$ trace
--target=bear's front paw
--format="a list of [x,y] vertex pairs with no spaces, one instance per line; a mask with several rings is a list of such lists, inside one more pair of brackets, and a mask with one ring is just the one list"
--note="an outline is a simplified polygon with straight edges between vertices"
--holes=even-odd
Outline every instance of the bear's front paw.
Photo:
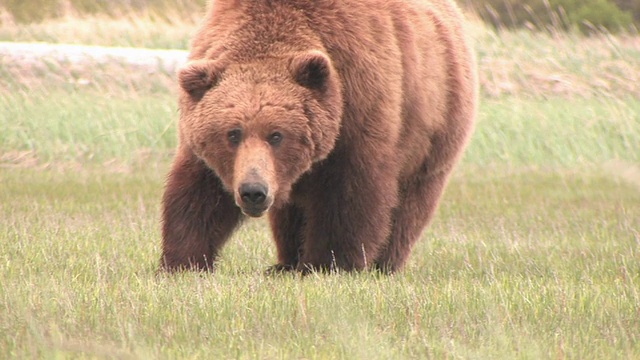
[[285,273],[287,273],[295,271],[295,266],[288,264],[276,264],[267,268],[264,273],[267,276],[273,276]]
[[331,274],[338,273],[340,269],[334,266],[328,265],[316,265],[309,263],[299,263],[296,269],[298,273],[304,276],[312,274]]

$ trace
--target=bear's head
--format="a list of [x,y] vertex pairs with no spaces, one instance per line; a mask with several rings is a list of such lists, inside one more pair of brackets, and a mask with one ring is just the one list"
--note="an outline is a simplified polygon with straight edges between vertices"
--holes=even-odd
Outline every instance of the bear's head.
[[278,57],[260,58],[250,62],[236,63],[218,59],[192,60],[178,71],[180,90],[180,141],[187,146],[216,173],[244,213],[254,217],[261,216],[272,206],[279,206],[287,202],[292,185],[317,162],[327,157],[332,150],[340,131],[342,112],[341,82],[329,58],[324,52],[314,50]]

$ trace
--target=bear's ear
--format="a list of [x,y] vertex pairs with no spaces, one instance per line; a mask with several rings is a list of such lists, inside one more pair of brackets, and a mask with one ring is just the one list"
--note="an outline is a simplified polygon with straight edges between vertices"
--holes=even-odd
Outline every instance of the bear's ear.
[[188,63],[178,70],[178,79],[180,87],[186,91],[190,96],[196,100],[200,100],[208,90],[217,84],[221,74],[221,69],[213,60],[195,60]]
[[331,74],[331,64],[327,55],[319,51],[314,50],[295,56],[291,61],[290,66],[290,70],[296,82],[304,87],[317,90],[324,90]]

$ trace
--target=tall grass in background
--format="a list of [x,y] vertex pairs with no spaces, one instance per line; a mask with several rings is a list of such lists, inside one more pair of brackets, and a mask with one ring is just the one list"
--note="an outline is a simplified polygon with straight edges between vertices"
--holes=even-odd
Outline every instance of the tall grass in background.
[[147,15],[135,16],[126,15],[121,17],[113,18],[101,15],[73,18],[73,20],[63,19],[56,19],[20,26],[10,23],[0,24],[0,41],[40,42],[77,44],[81,45],[90,44],[104,46],[118,46],[148,48],[186,49],[199,17],[194,15],[183,18],[178,16],[169,21],[158,21]]
[[[152,48],[186,49],[195,26],[202,17],[205,11],[205,6],[191,1],[188,6],[174,6],[162,11],[160,9],[176,1],[170,1],[158,8],[128,9],[124,6],[113,5],[110,11],[83,12],[79,14],[74,11],[68,10],[64,16],[46,17],[37,21],[18,22],[14,16],[5,12],[3,21],[2,6],[0,6],[0,41],[36,41],[56,43],[83,44],[89,44],[109,46],[122,46]],[[32,13],[30,9],[36,6],[29,1],[20,1],[21,6],[25,6],[27,13]],[[102,6],[111,6],[112,2],[99,2],[91,1],[90,3]],[[42,11],[35,11],[34,14],[42,14]],[[120,2],[124,4],[130,2]]]
[[640,5],[632,0],[538,0],[462,0],[458,2],[464,4],[468,10],[475,12],[487,23],[498,29],[506,28],[510,29],[525,28],[532,30],[554,32],[559,30],[564,31],[577,30],[585,34],[591,34],[604,31],[617,33],[635,29],[640,25]]
[[[168,93],[134,95],[125,99],[112,96],[105,96],[95,91],[68,93],[64,91],[50,91],[45,94],[38,92],[24,94],[6,95],[0,98],[0,125],[4,130],[0,135],[0,152],[8,162],[11,155],[35,157],[42,163],[87,162],[103,162],[115,159],[123,163],[136,162],[139,156],[152,156],[165,160],[175,146],[177,109],[175,97]],[[640,103],[632,100],[593,100],[577,99],[571,100],[553,99],[544,101],[518,98],[508,98],[500,100],[486,100],[480,110],[479,124],[465,159],[465,165],[515,167],[532,166],[555,168],[604,163],[611,159],[640,163]]]
[[[519,28],[523,27],[544,31],[561,29],[565,30],[576,29],[586,33],[603,30],[616,32],[640,26],[640,5],[632,0],[508,0],[458,0],[459,4],[469,11],[477,13],[483,20],[497,28]],[[189,17],[205,8],[207,0],[116,0],[104,1],[82,0],[3,0],[0,4],[0,12],[5,13],[0,18],[0,22],[25,24],[72,16],[99,15],[113,17],[148,15],[157,20],[171,20]]]
[[120,17],[124,15],[148,15],[159,20],[168,20],[174,17],[188,17],[203,10],[207,0],[112,0],[106,1],[84,0],[3,0],[0,4],[0,8],[6,13],[4,21],[12,21],[24,24],[41,22],[47,20],[71,16],[102,15],[113,17]]

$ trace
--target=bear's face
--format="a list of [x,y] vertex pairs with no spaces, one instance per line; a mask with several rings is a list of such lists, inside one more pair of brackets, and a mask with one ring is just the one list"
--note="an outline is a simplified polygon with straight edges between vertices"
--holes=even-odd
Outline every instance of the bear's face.
[[279,206],[287,202],[292,185],[318,161],[324,159],[332,150],[339,133],[342,113],[342,101],[339,80],[327,56],[317,50],[288,57],[264,59],[248,64],[226,64],[222,61],[210,60],[194,60],[180,70],[178,75],[181,89],[180,102],[180,139],[217,174],[228,191],[233,193],[236,203],[246,215],[255,217],[263,215],[271,206]]

